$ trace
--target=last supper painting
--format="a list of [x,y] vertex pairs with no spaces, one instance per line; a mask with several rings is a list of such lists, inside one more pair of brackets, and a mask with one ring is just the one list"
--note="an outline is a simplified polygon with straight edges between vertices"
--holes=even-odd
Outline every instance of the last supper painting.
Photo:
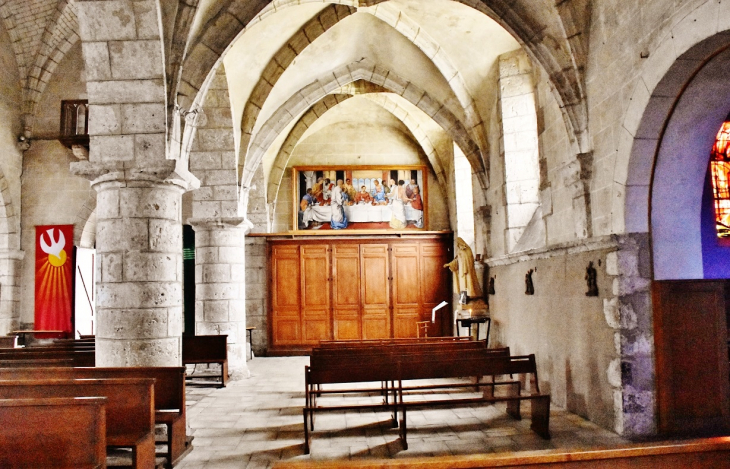
[[422,230],[428,226],[426,205],[427,195],[426,168],[422,166],[400,166],[396,167],[370,166],[293,167],[293,174],[296,214],[295,225],[300,230],[396,230]]

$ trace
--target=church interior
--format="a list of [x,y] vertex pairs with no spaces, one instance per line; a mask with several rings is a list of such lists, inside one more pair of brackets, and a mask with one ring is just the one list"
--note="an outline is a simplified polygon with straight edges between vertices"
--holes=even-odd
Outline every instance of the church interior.
[[[31,379],[83,380],[157,379],[154,389],[123,391],[159,402],[161,377],[150,369],[214,370],[224,389],[182,385],[181,419],[156,420],[169,437],[165,467],[270,467],[294,459],[315,463],[331,430],[308,433],[332,383],[382,382],[384,403],[395,407],[388,445],[407,442],[406,408],[393,371],[423,373],[429,358],[462,369],[481,356],[479,367],[530,356],[531,369],[506,386],[493,384],[513,368],[460,375],[493,378],[471,398],[523,416],[529,437],[549,437],[548,421],[559,451],[570,451],[555,434],[574,423],[595,429],[594,447],[672,440],[689,444],[611,455],[611,468],[653,456],[646,467],[727,467],[730,448],[730,80],[730,2],[713,0],[0,0],[0,336],[12,337],[10,349],[0,348],[0,422],[12,422],[21,400],[11,396]],[[300,441],[271,460],[199,460],[207,441],[234,435],[195,424],[217,401],[278,405],[266,396],[268,384],[295,394],[295,422],[278,431]],[[470,452],[514,455],[534,447],[490,446],[495,434],[481,427]],[[446,444],[432,467],[492,467],[501,463],[486,459],[458,466]],[[85,407],[106,407],[106,446],[114,446],[112,395],[106,404],[90,400]],[[143,456],[153,440],[134,443],[133,467],[158,467]],[[409,467],[393,449],[364,456],[385,458],[378,467]],[[409,411],[412,444],[417,446],[419,410]],[[16,427],[48,417],[23,410]],[[357,381],[360,368],[379,370],[383,378]],[[24,430],[15,440],[21,449],[38,434]],[[128,371],[61,371],[68,365]],[[541,461],[545,467],[568,467],[564,460]],[[106,390],[57,397],[106,396]],[[63,401],[54,412],[72,412]],[[38,374],[34,365],[58,370]],[[332,377],[346,369],[344,382]]]

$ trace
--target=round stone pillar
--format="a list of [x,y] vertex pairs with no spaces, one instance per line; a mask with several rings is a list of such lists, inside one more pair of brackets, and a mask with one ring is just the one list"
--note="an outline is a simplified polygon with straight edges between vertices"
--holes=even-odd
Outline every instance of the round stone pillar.
[[244,219],[239,217],[209,219],[197,218],[188,220],[195,230],[195,251],[196,301],[195,305],[196,317],[196,335],[227,335],[229,371],[231,380],[242,379],[250,375],[246,362],[245,262],[245,228],[241,225]]
[[95,165],[72,167],[75,173],[88,176],[97,192],[97,224],[96,245],[98,270],[97,297],[96,365],[108,367],[155,366],[181,366],[181,338],[183,325],[182,304],[182,242],[181,209],[182,193],[188,188],[185,181],[175,177],[173,161],[158,168],[108,169]]
[[20,286],[21,264],[24,257],[24,251],[16,250],[0,250],[0,288],[0,335],[9,335],[11,331],[19,329],[20,306]]

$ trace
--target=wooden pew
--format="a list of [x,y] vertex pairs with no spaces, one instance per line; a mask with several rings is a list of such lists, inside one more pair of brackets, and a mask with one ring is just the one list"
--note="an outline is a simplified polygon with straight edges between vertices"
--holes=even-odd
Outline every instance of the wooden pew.
[[74,366],[84,367],[95,366],[95,352],[86,350],[82,351],[66,350],[44,351],[38,351],[35,348],[23,349],[0,349],[0,361],[11,360],[26,360],[49,359],[71,359]]
[[106,427],[105,406],[106,398],[98,397],[76,398],[4,399],[0,400],[0,456],[0,467],[6,468],[17,467],[48,467],[73,469],[84,468],[106,468]]
[[[403,445],[407,450],[407,408],[427,408],[439,406],[460,406],[506,402],[508,414],[520,420],[520,401],[529,400],[532,405],[532,429],[544,438],[549,438],[549,412],[550,396],[539,392],[534,355],[511,357],[508,349],[494,350],[464,347],[460,349],[452,344],[438,345],[360,347],[346,348],[337,353],[335,349],[313,349],[309,367],[305,367],[305,405],[303,411],[305,430],[305,452],[309,451],[309,428],[313,429],[315,412],[358,410],[402,411],[401,438]],[[316,396],[325,393],[342,393],[363,392],[363,389],[341,389],[322,391],[317,387],[323,384],[375,382],[398,382],[397,388],[393,386],[385,390],[383,403],[376,403],[330,406],[318,406]],[[431,390],[476,387],[484,390],[481,397],[460,397],[439,395],[437,399],[405,401],[404,396],[408,390]],[[463,378],[464,377],[491,377],[491,382],[463,383],[447,383],[423,385],[403,386],[403,381]],[[530,375],[530,394],[523,394],[520,380],[495,381],[494,377],[513,374]],[[510,392],[506,395],[495,395],[494,388],[498,386],[505,387]]]
[[17,336],[0,336],[0,349],[12,349],[16,348],[17,344]]
[[0,381],[0,399],[42,398],[55,397],[106,397],[106,446],[114,448],[120,447],[132,448],[133,465],[134,469],[155,469],[154,408],[154,379],[134,379],[102,379],[54,380]]
[[73,367],[73,359],[32,359],[4,360],[0,358],[0,368],[16,368],[39,367]]
[[168,462],[168,467],[175,465],[187,451],[191,449],[187,441],[186,428],[185,375],[185,367],[140,367],[118,368],[81,368],[62,367],[58,368],[0,368],[0,380],[76,379],[142,378],[148,378],[155,379],[154,394],[155,423],[167,425],[167,452],[165,456]]
[[[206,364],[215,363],[221,365],[221,369],[220,382],[222,387],[226,387],[228,380],[227,337],[227,335],[204,335],[200,336],[182,336],[182,361],[183,365],[194,364]],[[194,376],[188,376],[190,380]]]

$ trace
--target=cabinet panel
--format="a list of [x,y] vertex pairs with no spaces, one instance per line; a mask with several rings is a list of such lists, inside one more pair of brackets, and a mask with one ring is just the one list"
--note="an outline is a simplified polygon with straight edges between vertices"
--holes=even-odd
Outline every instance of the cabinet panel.
[[303,337],[303,341],[308,344],[315,345],[321,340],[330,340],[330,266],[328,249],[327,245],[306,245],[301,247],[301,283],[302,299],[301,304]]
[[360,245],[333,245],[332,250],[333,276],[333,324],[334,340],[358,339],[362,338],[360,306]]
[[271,289],[272,319],[272,341],[274,345],[280,345],[299,344],[302,339],[301,328],[300,299],[299,250],[298,246],[273,246],[271,252],[271,266],[272,284],[276,287]]
[[[419,256],[421,272],[421,308],[420,321],[431,321],[432,309],[443,301],[451,302],[451,277],[450,270],[442,266],[450,261],[451,256],[449,247],[443,243],[422,243]],[[452,334],[452,313],[451,308],[445,307],[436,312],[435,323],[429,325],[428,336],[446,336]]]
[[390,324],[390,299],[388,275],[389,277],[388,245],[384,244],[361,245],[361,273],[360,277],[362,305],[361,303],[363,339],[386,338],[391,337]]

